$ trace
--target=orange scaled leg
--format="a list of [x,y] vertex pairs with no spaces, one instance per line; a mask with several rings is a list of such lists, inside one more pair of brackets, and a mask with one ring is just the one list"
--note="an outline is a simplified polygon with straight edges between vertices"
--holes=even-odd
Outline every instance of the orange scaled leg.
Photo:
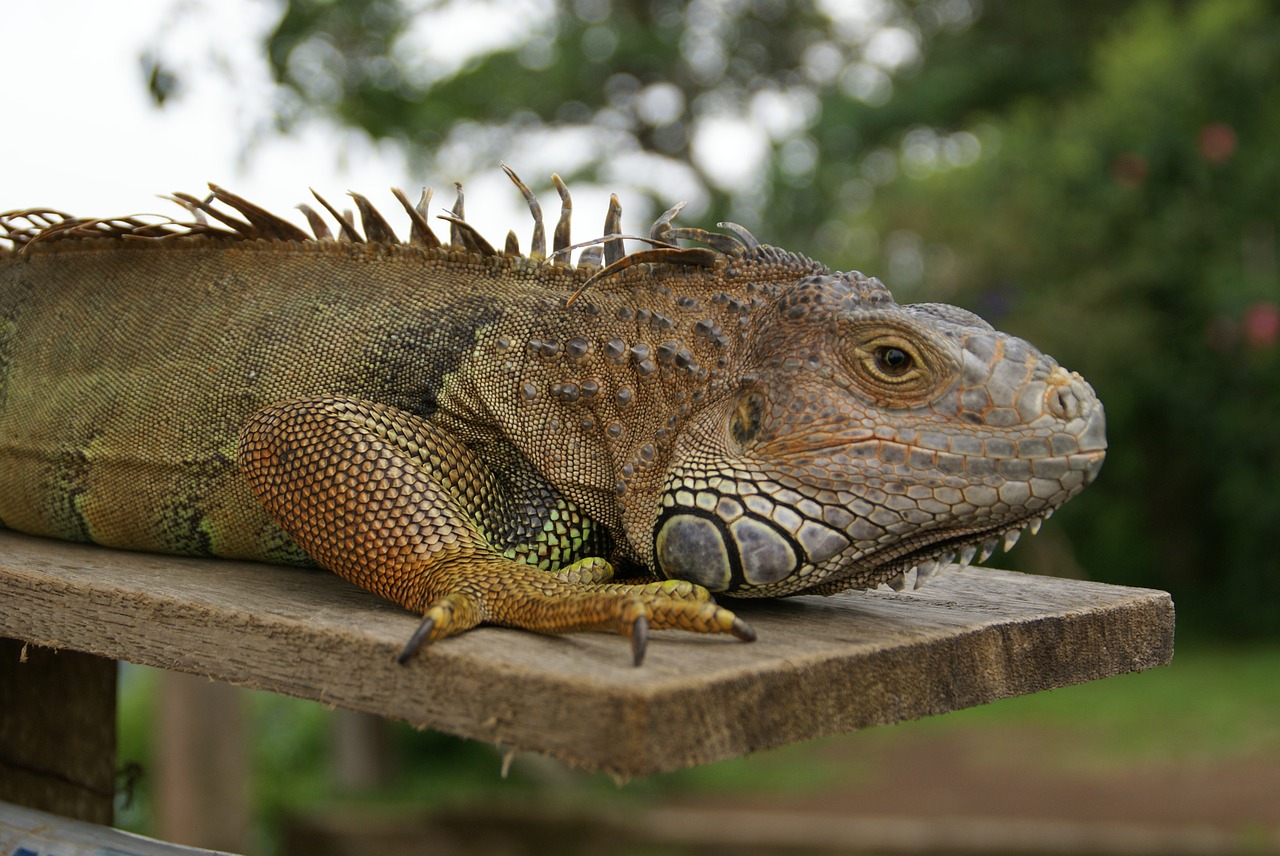
[[317,398],[286,403],[258,412],[242,430],[239,453],[241,470],[270,515],[319,563],[354,583],[425,616],[399,659],[403,663],[419,645],[487,623],[552,633],[586,630],[614,631],[631,638],[634,663],[642,662],[649,628],[672,628],[708,633],[728,633],[748,641],[756,636],[747,624],[713,602],[705,589],[680,580],[630,585],[611,583],[612,569],[603,559],[591,557],[552,572],[506,557],[485,537],[480,521],[493,509],[498,483],[489,468],[460,441],[428,421],[392,407],[345,398]]

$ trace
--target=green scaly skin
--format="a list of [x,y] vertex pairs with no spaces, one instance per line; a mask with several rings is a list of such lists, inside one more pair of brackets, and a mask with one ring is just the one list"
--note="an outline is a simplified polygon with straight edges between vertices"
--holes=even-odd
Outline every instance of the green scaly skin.
[[[649,626],[754,635],[709,593],[768,597],[900,584],[912,569],[919,581],[955,557],[964,563],[1040,521],[1096,476],[1105,450],[1103,410],[1087,384],[1032,347],[951,306],[896,304],[880,282],[760,244],[736,226],[728,236],[670,228],[671,211],[653,227],[657,248],[621,256],[617,240],[575,266],[545,261],[540,222],[531,253],[495,252],[456,215],[451,244],[440,247],[417,206],[412,241],[404,245],[360,197],[367,240],[317,240],[223,190],[216,198],[245,217],[225,228],[130,221],[79,221],[43,211],[0,215],[0,232],[14,247],[0,252],[0,523],[26,533],[147,551],[321,565],[424,616],[417,644],[488,622],[542,631],[611,630],[631,636],[638,663]],[[655,580],[615,583],[614,567]],[[556,231],[556,250],[568,244],[567,212]],[[677,237],[703,241],[709,248],[675,248]],[[190,208],[214,211],[208,202],[180,196]]]

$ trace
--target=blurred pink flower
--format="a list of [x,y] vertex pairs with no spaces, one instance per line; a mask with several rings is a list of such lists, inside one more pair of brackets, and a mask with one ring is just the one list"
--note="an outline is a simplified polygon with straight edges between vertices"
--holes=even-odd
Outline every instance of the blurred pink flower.
[[1201,156],[1207,162],[1213,165],[1220,165],[1225,163],[1233,157],[1237,146],[1237,135],[1232,126],[1222,121],[1205,125],[1198,134],[1198,145]]
[[1280,339],[1280,307],[1276,303],[1267,301],[1253,304],[1244,312],[1244,338],[1251,347],[1262,349],[1274,347]]

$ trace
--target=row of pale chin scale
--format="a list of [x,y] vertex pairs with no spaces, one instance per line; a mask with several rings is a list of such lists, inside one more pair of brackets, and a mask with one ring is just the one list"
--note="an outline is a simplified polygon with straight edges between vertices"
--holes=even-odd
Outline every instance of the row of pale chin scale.
[[933,559],[923,561],[884,583],[891,590],[900,592],[906,589],[908,574],[913,578],[912,589],[919,589],[927,580],[952,567],[966,568],[974,562],[983,563],[999,548],[1007,552],[1016,545],[1023,531],[1028,530],[1032,536],[1038,533],[1042,524],[1053,515],[1054,509],[1050,508],[1039,515],[1028,519],[1000,535],[994,535],[986,539],[981,545],[971,544],[945,552]]

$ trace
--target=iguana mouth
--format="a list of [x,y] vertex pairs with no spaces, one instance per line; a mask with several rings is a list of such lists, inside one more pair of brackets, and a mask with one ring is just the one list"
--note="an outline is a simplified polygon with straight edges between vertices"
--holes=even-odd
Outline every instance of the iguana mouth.
[[[958,564],[962,569],[974,562],[984,563],[998,548],[1008,552],[1015,546],[1024,530],[1034,536],[1061,504],[1096,478],[1104,457],[1102,449],[1082,453],[1092,462],[1084,481],[1055,504],[997,524],[941,533],[924,532],[876,556],[879,560],[872,574],[873,585],[883,584],[898,592],[905,588],[907,574],[913,574],[913,589],[919,589],[924,582],[949,565]],[[943,535],[930,540],[930,535]]]
[[1043,523],[1053,515],[1055,508],[1049,508],[1041,512],[1010,522],[957,534],[953,532],[940,539],[919,546],[908,543],[897,545],[907,551],[882,561],[872,575],[877,582],[897,591],[905,590],[908,573],[913,575],[913,588],[918,589],[929,579],[951,565],[966,567],[975,562],[984,563],[998,548],[1008,552],[1017,544],[1023,532],[1028,530],[1032,536],[1038,533]]

